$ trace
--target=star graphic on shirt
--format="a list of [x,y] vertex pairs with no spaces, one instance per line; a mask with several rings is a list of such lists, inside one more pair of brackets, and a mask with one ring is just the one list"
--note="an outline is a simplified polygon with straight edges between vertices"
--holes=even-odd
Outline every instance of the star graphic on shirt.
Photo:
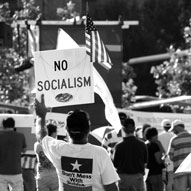
[[75,162],[76,163],[71,163],[71,164],[73,167],[72,171],[76,170],[75,169],[79,171],[80,171],[79,167],[82,166],[82,165],[78,163],[77,159]]

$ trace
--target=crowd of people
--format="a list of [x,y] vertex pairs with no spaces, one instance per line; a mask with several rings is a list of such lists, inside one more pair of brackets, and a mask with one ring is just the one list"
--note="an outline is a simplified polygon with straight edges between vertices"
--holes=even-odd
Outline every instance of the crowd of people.
[[[121,122],[121,129],[118,131],[112,130],[104,135],[101,146],[92,144],[88,142],[88,137],[91,130],[91,123],[89,114],[85,111],[78,109],[68,113],[66,129],[68,134],[68,140],[57,140],[57,126],[50,123],[46,125],[46,118],[47,110],[43,94],[40,101],[36,100],[34,106],[37,118],[36,123],[36,141],[34,145],[35,158],[36,162],[35,168],[27,168],[26,161],[21,162],[21,156],[25,152],[27,147],[24,135],[15,130],[15,121],[11,116],[3,120],[2,124],[4,128],[0,133],[0,190],[5,191],[11,190],[16,191],[78,191],[153,191],[191,191],[191,173],[175,174],[176,171],[182,162],[191,152],[191,134],[185,129],[185,125],[181,120],[177,119],[171,122],[169,119],[162,120],[161,125],[163,132],[158,132],[157,128],[153,127],[149,124],[143,124],[141,137],[136,134],[136,125],[134,119],[121,112],[119,114]],[[30,172],[34,181],[28,181],[30,187],[26,182],[24,174]],[[32,173],[26,169],[32,169]]]

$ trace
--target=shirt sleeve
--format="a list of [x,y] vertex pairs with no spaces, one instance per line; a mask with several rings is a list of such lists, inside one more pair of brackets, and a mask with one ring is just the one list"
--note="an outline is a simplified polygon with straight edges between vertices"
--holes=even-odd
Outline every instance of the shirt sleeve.
[[[34,150],[35,154],[38,154],[40,151],[40,145],[39,147],[40,143],[39,142],[35,142],[34,146]],[[42,151],[42,148],[41,149]]]
[[58,140],[49,136],[45,136],[42,140],[42,147],[45,154],[49,160],[53,163],[53,161],[58,160],[56,159],[60,159],[61,156],[60,151],[61,147],[67,143],[64,141]]
[[105,157],[103,158],[102,159],[102,163],[103,163],[101,175],[102,179],[103,185],[108,185],[118,181],[119,179],[119,177],[117,173],[109,156],[107,152],[105,150],[102,155],[102,157]]

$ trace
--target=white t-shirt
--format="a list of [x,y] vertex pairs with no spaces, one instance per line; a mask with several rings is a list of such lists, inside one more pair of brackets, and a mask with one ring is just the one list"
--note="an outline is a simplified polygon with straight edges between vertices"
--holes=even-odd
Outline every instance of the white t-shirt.
[[115,170],[115,169],[109,156],[105,149],[99,146],[93,145],[89,143],[82,145],[69,143],[46,136],[42,141],[42,146],[44,151],[46,155],[56,168],[59,179],[59,191],[104,191],[103,185],[107,185],[119,180],[119,177]]
[[160,141],[164,148],[167,153],[169,145],[171,139],[174,135],[170,132],[162,132],[162,133],[158,135],[158,140]]
[[[166,153],[168,152],[168,149],[171,138],[174,136],[171,132],[162,132],[162,133],[158,135],[158,139],[161,143],[163,147],[164,148]],[[171,161],[169,156],[167,156],[167,159],[166,157],[165,161],[167,165],[167,171],[173,171],[173,162]]]

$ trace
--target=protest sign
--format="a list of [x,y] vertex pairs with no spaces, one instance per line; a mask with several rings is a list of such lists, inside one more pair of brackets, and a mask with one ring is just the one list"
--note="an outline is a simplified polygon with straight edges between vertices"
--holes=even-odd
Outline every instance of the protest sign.
[[[62,136],[66,136],[67,132],[66,134],[66,119],[68,115],[66,114],[58,113],[48,112],[46,116],[46,123],[50,123],[56,125],[57,127],[57,134]],[[31,133],[34,134],[36,133],[36,128],[34,125],[31,130]]]
[[40,95],[44,93],[46,105],[48,107],[55,107],[72,105],[92,103],[94,102],[94,95],[93,72],[93,64],[89,62],[89,58],[86,53],[86,48],[73,48],[75,49],[55,50],[35,52],[34,54],[35,64],[35,78],[36,94],[36,98],[40,100]]
[[175,173],[175,177],[176,176],[182,175],[186,173],[191,173],[191,152],[183,161],[178,168]]

